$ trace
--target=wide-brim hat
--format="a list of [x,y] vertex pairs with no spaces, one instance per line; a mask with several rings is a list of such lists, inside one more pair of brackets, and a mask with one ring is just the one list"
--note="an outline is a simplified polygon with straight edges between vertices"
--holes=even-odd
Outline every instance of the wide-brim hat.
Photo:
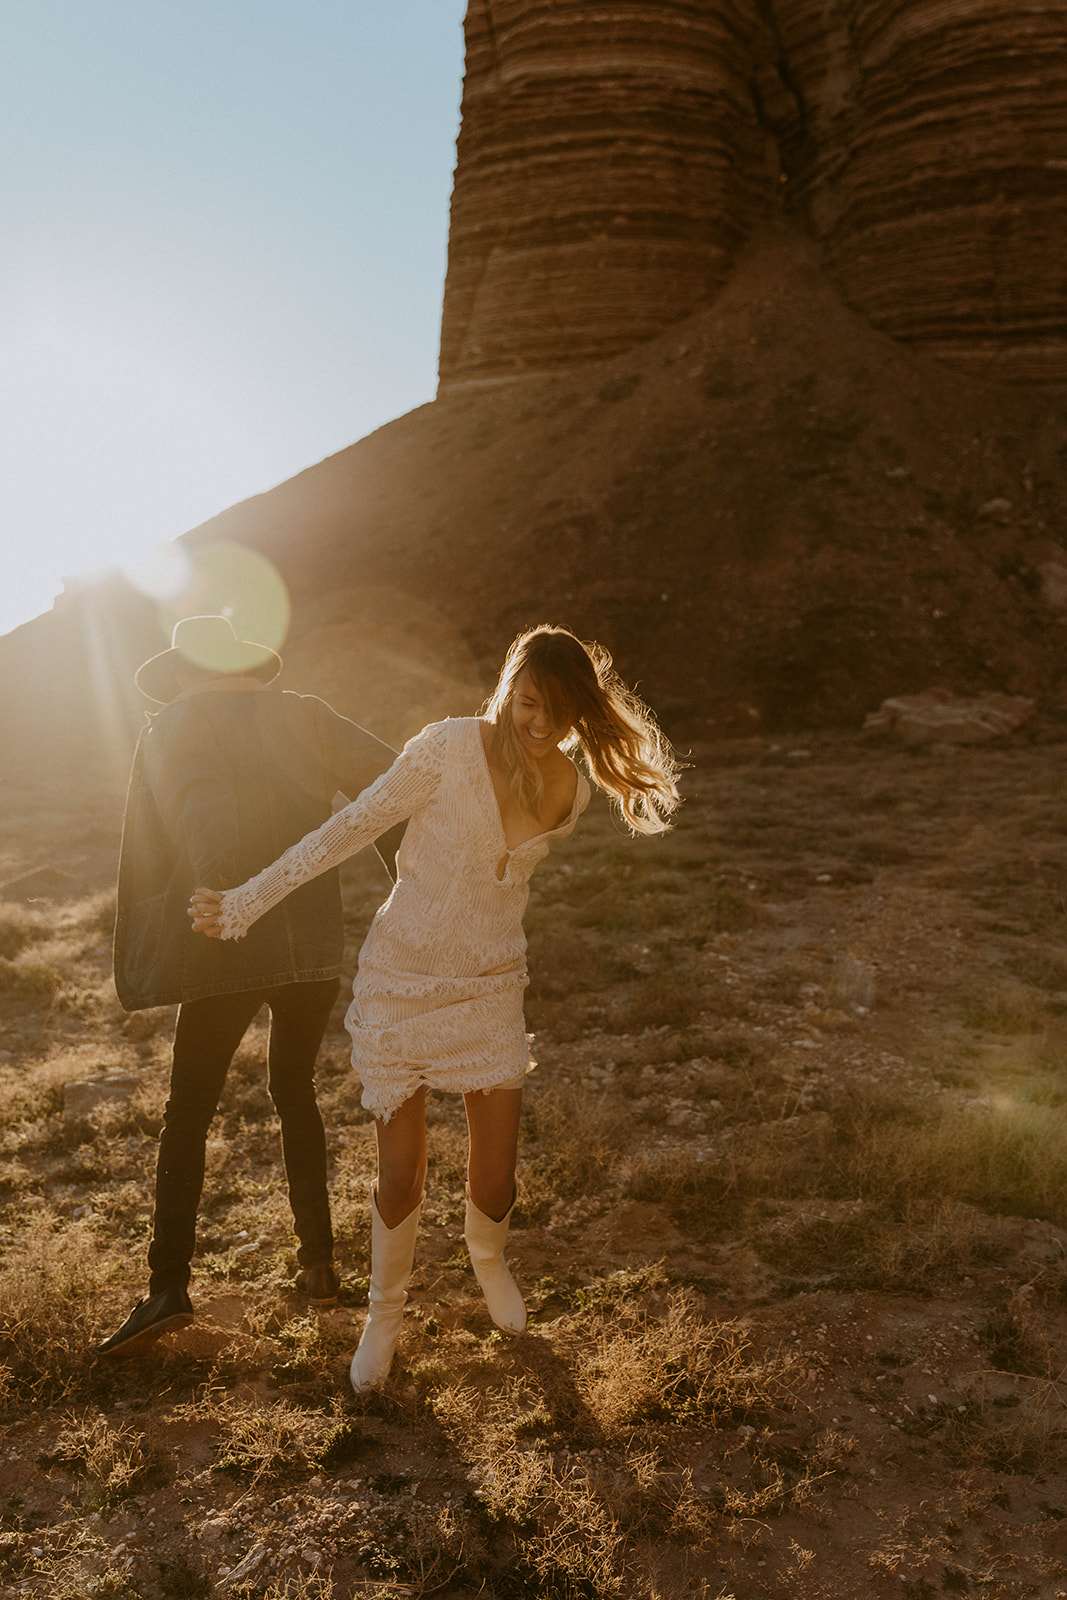
[[135,673],[135,684],[149,699],[166,704],[185,688],[178,673],[179,666],[183,661],[212,677],[250,675],[269,684],[282,670],[282,660],[275,651],[264,645],[239,639],[229,618],[218,614],[181,619],[173,628],[171,648],[146,660]]

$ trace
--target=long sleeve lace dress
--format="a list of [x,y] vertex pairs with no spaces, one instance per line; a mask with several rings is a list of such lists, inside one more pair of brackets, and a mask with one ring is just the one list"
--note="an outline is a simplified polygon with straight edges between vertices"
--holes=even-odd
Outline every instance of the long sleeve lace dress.
[[352,1038],[352,1062],[363,1084],[362,1105],[384,1121],[422,1084],[452,1092],[487,1091],[520,1077],[531,1067],[521,999],[528,981],[523,920],[533,868],[549,851],[551,841],[571,832],[590,798],[589,785],[579,772],[572,810],[559,826],[508,850],[477,717],[433,723],[410,741],[392,766],[355,800],[245,884],[222,895],[220,918],[223,938],[236,939],[292,889],[346,859],[405,817],[411,818],[398,855],[398,881],[375,917],[363,946],[345,1023]]

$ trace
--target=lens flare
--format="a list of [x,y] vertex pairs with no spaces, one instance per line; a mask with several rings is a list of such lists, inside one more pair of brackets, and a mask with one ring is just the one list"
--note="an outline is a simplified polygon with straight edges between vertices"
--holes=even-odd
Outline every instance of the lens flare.
[[290,602],[284,580],[270,561],[257,552],[232,542],[222,541],[193,546],[181,545],[181,553],[187,562],[184,580],[176,593],[156,594],[161,624],[168,637],[176,621],[192,616],[223,615],[230,619],[238,638],[279,651],[284,643],[290,621]]

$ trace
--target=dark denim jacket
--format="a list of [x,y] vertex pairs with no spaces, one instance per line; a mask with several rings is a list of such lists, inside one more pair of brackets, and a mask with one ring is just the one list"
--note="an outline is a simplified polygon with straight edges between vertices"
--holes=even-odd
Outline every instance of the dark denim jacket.
[[236,678],[181,696],[153,717],[138,742],[129,783],[121,847],[115,941],[115,986],[126,1010],[339,975],[343,952],[342,906],[338,873],[334,869],[298,888],[260,920],[242,941],[223,943],[192,932],[186,912],[194,886],[225,888],[244,882],[329,816],[336,791],[353,798],[392,763],[395,751],[315,697],[270,689],[249,678]]

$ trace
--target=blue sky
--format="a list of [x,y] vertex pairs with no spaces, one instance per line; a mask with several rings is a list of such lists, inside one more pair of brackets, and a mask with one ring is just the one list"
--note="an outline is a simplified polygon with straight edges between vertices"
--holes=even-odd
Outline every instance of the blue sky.
[[48,607],[65,574],[85,574],[126,560],[356,440],[433,396],[463,58],[463,0],[118,0],[0,0],[0,207],[5,245],[0,265],[0,524],[7,561],[0,610],[0,633]]

